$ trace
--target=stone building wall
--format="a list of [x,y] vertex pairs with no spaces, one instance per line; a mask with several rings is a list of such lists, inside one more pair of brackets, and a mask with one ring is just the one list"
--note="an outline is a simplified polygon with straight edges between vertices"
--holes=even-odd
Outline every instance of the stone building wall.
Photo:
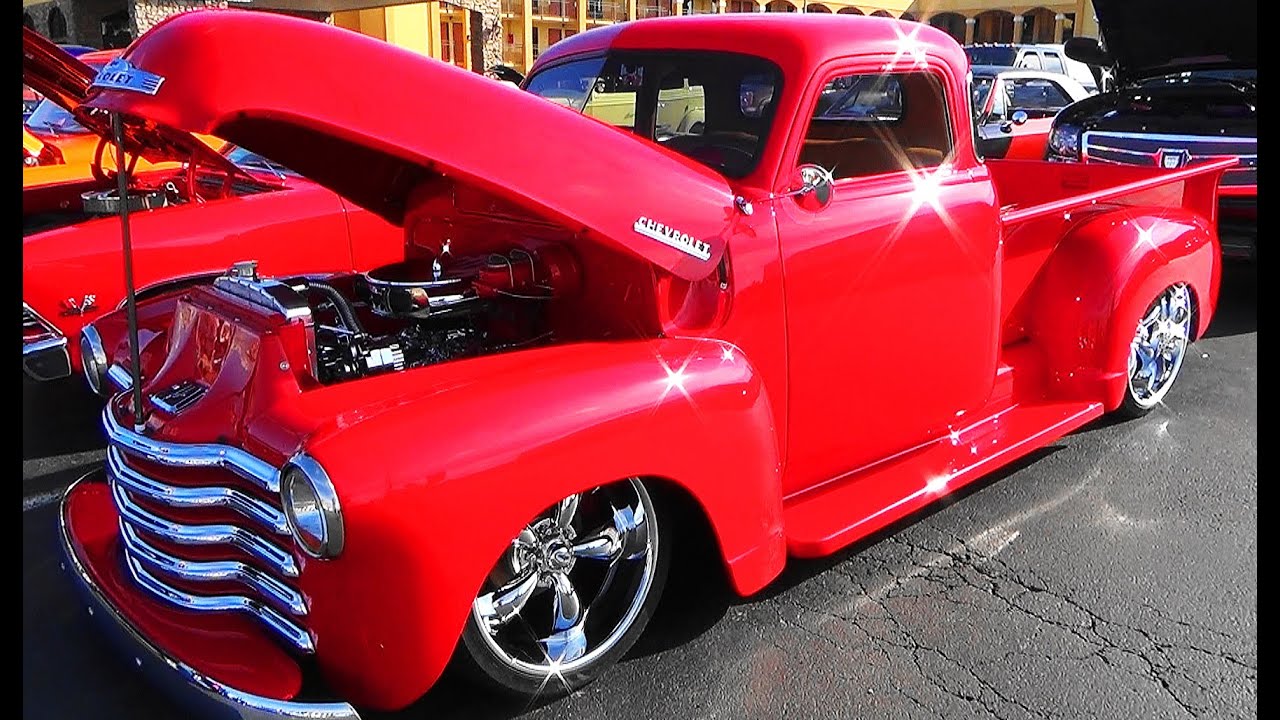
[[208,7],[227,8],[227,0],[135,0],[131,5],[130,10],[136,37],[142,34],[167,17],[185,11]]

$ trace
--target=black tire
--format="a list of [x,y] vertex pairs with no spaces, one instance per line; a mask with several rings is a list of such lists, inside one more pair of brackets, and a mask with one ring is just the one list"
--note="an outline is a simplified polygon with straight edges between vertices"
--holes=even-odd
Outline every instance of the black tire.
[[[516,667],[512,658],[494,645],[502,645],[485,628],[474,607],[469,614],[454,660],[457,670],[474,683],[515,697],[547,699],[567,694],[592,682],[622,658],[632,647],[643,632],[659,603],[670,566],[672,546],[670,531],[662,526],[667,516],[660,517],[661,509],[647,496],[650,505],[646,515],[647,532],[655,532],[656,550],[644,596],[625,628],[620,621],[608,635],[612,639],[607,649],[589,648],[583,656],[584,660],[567,663],[554,669],[547,667]],[[532,528],[556,508],[552,507],[534,518]],[[494,574],[498,573],[508,554],[495,561]],[[598,490],[619,485],[613,484],[581,494],[585,497]],[[525,624],[529,637],[537,637],[530,626]],[[639,479],[631,478],[621,483],[634,482],[644,486]],[[587,608],[594,609],[599,596]],[[525,622],[518,617],[507,622]]]

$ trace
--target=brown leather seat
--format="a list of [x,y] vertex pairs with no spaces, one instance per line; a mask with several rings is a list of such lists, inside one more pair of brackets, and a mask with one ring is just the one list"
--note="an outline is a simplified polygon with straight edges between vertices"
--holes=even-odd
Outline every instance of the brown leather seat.
[[836,179],[858,177],[901,171],[907,166],[917,168],[938,166],[944,159],[944,154],[935,148],[923,147],[898,148],[877,138],[860,137],[840,140],[811,139],[805,141],[800,156],[800,164],[813,163],[831,171]]

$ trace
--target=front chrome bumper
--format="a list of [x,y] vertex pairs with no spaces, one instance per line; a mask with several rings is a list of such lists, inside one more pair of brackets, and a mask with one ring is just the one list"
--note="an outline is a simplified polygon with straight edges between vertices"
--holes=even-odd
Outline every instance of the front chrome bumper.
[[83,479],[66,490],[60,509],[59,520],[63,567],[72,577],[86,604],[88,612],[106,632],[111,639],[155,685],[194,714],[213,719],[264,720],[359,720],[359,714],[351,705],[342,702],[318,703],[284,701],[243,692],[211,678],[169,655],[146,638],[112,606],[85,567],[75,549],[66,518],[68,499]]
[[[71,372],[71,360],[67,345],[67,338],[52,325],[23,302],[23,368],[27,375],[38,381],[49,381],[69,376]],[[27,335],[28,330],[34,331],[32,335]]]

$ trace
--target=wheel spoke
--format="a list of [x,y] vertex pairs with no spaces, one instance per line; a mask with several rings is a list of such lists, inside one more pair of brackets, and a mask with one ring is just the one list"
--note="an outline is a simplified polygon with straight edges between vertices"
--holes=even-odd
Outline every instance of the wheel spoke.
[[491,631],[504,624],[521,611],[538,586],[538,574],[531,570],[526,572],[494,592],[479,596],[475,602],[475,607],[480,616],[486,621]]
[[580,499],[580,494],[573,494],[558,502],[554,513],[554,517],[556,524],[563,528],[569,528],[577,511]]
[[612,525],[603,527],[585,536],[582,541],[574,545],[573,552],[576,557],[598,560],[613,561],[620,559],[634,559],[644,556],[648,549],[648,529],[642,505],[633,507],[614,508]]
[[565,573],[556,573],[552,579],[552,588],[554,592],[552,634],[540,641],[549,660],[558,663],[570,662],[584,655],[587,647],[584,629],[585,615],[572,582]]

